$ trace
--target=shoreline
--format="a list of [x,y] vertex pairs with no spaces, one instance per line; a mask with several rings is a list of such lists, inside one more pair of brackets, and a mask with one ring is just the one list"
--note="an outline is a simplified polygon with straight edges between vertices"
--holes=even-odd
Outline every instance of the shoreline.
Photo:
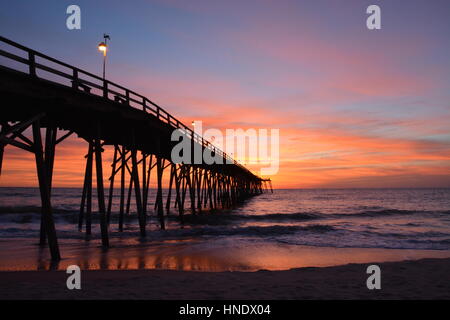
[[450,258],[450,250],[397,249],[379,248],[348,248],[277,244],[245,243],[245,247],[237,247],[228,239],[216,239],[208,243],[187,239],[175,241],[151,242],[138,244],[127,242],[118,242],[116,246],[112,246],[107,250],[102,250],[100,240],[82,241],[78,240],[60,241],[60,245],[64,258],[56,263],[51,262],[47,247],[42,247],[28,239],[14,239],[15,243],[11,246],[13,239],[0,239],[0,272],[7,271],[16,271],[65,270],[70,265],[78,265],[83,270],[165,270],[215,272],[235,271],[254,272],[259,270],[282,271],[299,268],[312,267],[327,267],[340,266],[348,264],[365,264],[373,261],[384,262],[391,262],[432,258]]
[[[308,267],[281,271],[229,272],[210,272],[159,270],[81,270],[81,290],[67,290],[66,285],[67,274],[63,271],[0,271],[0,300],[20,299],[132,299],[171,300],[201,299],[210,300],[233,299],[241,300],[342,299],[450,299],[450,258],[436,259],[427,259],[377,263],[352,264],[330,267]],[[369,276],[365,271],[370,264],[378,264],[381,269],[381,290],[367,290],[366,281]]]

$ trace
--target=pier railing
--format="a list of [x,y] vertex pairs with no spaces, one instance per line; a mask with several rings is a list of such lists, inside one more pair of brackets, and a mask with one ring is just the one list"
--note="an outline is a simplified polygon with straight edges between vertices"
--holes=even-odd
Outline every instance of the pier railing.
[[[39,75],[40,78],[71,87],[83,91],[87,94],[91,94],[103,97],[105,99],[123,104],[126,107],[140,109],[146,113],[154,116],[161,121],[165,122],[175,129],[182,129],[188,138],[222,157],[226,163],[232,163],[252,175],[255,175],[249,170],[224,152],[212,144],[173,116],[163,108],[146,97],[120,85],[91,73],[58,60],[37,51],[26,47],[4,37],[0,36],[0,42],[9,46],[9,50],[0,48],[0,55],[13,61],[18,62],[26,66],[26,70],[22,70],[18,67],[14,69],[28,73],[32,77],[38,77],[38,69],[48,76],[46,77]],[[66,71],[56,69],[56,67],[66,69]],[[61,78],[66,80],[61,82]]]

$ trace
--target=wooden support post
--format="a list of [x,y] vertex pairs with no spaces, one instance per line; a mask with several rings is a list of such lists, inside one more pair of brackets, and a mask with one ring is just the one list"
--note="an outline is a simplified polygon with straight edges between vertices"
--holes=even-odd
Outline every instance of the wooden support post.
[[[195,181],[194,168],[190,166],[188,165],[187,164],[186,175],[186,183],[189,188],[190,197],[191,203],[191,213],[194,214],[196,213],[195,206]],[[192,173],[192,179],[191,176],[191,171]]]
[[143,215],[142,205],[142,201],[140,188],[139,177],[139,171],[137,160],[137,150],[133,149],[135,150],[131,150],[132,160],[132,178],[135,189],[136,204],[138,216],[140,231],[141,237],[145,237],[146,235],[146,221],[144,213]]
[[86,200],[87,190],[87,182],[88,162],[86,161],[85,175],[83,185],[81,200],[80,207],[78,223],[78,229],[81,233],[83,224],[84,217],[84,213]]
[[[181,177],[182,176],[177,176],[177,172],[176,165],[175,163],[174,177],[175,181],[176,193],[176,201],[175,205],[178,207],[179,215],[181,223],[185,222],[184,221],[183,216],[184,212],[184,208],[182,203],[181,202],[181,196],[180,189]],[[181,170],[180,168],[180,175],[181,175],[182,168]]]
[[86,234],[87,236],[91,235],[91,224],[92,202],[92,171],[93,149],[93,143],[89,142],[88,150],[88,154],[86,156],[86,162],[85,175],[82,196],[79,215],[78,227],[79,231],[83,231],[82,230],[85,206],[86,208]]
[[125,156],[126,156],[125,148],[126,147],[122,146],[122,150],[121,155],[122,153],[121,160],[121,179],[120,186],[121,184],[120,191],[120,199],[119,220],[119,231],[122,232],[123,230],[124,208],[125,202],[125,172],[126,160]]
[[179,169],[181,174],[181,165],[178,169],[176,164],[175,163],[174,180],[175,178],[175,187],[176,193],[175,202],[173,205],[174,208],[179,208],[180,200],[181,200],[180,187],[180,176],[178,175],[178,171]]
[[105,201],[103,179],[102,157],[101,155],[103,150],[102,149],[99,136],[94,142],[94,148],[96,165],[97,187],[98,206],[100,217],[100,223],[102,242],[102,247],[109,247],[109,240],[107,219],[106,214]]
[[205,174],[206,170],[205,168],[205,170],[201,170],[200,174],[201,178],[201,185],[200,190],[201,188],[201,194],[200,199],[202,209],[206,204],[204,203],[205,201],[206,182]]
[[181,193],[181,200],[183,211],[186,197],[187,187],[187,176],[186,178],[187,172],[186,174],[187,169],[188,169],[186,165],[182,165],[182,173],[180,173],[181,185],[182,188]]
[[162,185],[162,179],[164,167],[164,160],[159,156],[156,157],[157,161],[157,189],[158,187],[157,194],[156,202],[157,204],[158,216],[160,220],[160,223],[161,229],[165,229],[164,213],[163,208]]
[[224,186],[223,175],[221,174],[220,173],[218,182],[219,186],[219,193],[218,198],[219,196],[220,205],[222,209],[225,207],[224,200]]
[[143,203],[143,208],[144,212],[147,212],[147,208],[149,193],[150,184],[152,165],[153,167],[153,156],[154,155],[150,154],[150,158],[147,173],[147,177],[146,181],[145,188]]
[[227,208],[229,208],[231,207],[230,190],[230,177],[228,176],[226,176],[226,202]]
[[[44,159],[46,171],[46,176],[48,187],[48,193],[51,198],[52,180],[55,153],[56,141],[57,129],[53,127],[49,126],[46,130],[45,146]],[[43,245],[46,243],[45,224],[43,217],[41,214],[40,235],[40,244]]]
[[147,204],[146,189],[147,184],[146,181],[147,180],[146,163],[147,155],[143,152],[141,152],[142,158],[142,209],[143,215],[147,216],[146,215],[147,208]]
[[167,198],[166,207],[167,214],[169,214],[170,208],[171,197],[173,181],[174,179],[176,169],[176,165],[175,164],[171,164],[171,168],[169,186]]
[[212,189],[213,193],[213,205],[214,209],[217,209],[217,173],[214,173],[213,176],[213,181],[212,185],[213,185]]
[[221,184],[220,175],[219,173],[215,174],[217,175],[216,179],[217,189],[217,201],[222,208],[222,204],[221,199],[222,199],[221,194]]
[[221,192],[222,204],[222,208],[226,208],[227,206],[226,198],[227,194],[227,189],[226,178],[223,174],[222,176],[221,181]]
[[208,201],[209,187],[208,189],[209,183],[208,170],[204,169],[203,172],[203,184],[202,199],[202,203],[205,208],[206,208]]
[[51,256],[51,259],[55,261],[61,258],[58,245],[55,227],[53,218],[51,202],[51,196],[49,192],[49,178],[47,175],[48,171],[44,158],[40,128],[40,121],[36,120],[32,125],[35,159],[40,191],[42,208],[41,213],[43,217],[45,227],[44,228],[47,238]]
[[2,143],[0,143],[0,177],[1,175],[2,170],[2,166],[4,151],[4,144]]
[[[2,164],[3,160],[4,150],[5,144],[1,142],[0,143],[0,178],[1,176],[2,168]],[[7,122],[3,123],[1,125],[0,136],[5,130],[6,132]]]
[[133,186],[133,177],[131,173],[130,178],[130,179],[128,191],[128,196],[127,200],[126,213],[128,214],[130,213],[131,199],[132,192]]
[[226,203],[227,208],[230,208],[231,206],[231,200],[230,196],[231,198],[230,185],[230,181],[229,176],[226,176],[226,201],[227,205]]
[[52,180],[53,176],[53,172],[55,153],[56,142],[57,132],[57,128],[55,127],[48,127],[46,130],[46,135],[45,154],[45,158],[47,173],[49,188],[49,194],[51,195]]
[[236,193],[235,182],[233,178],[231,177],[229,177],[230,185],[230,198],[231,206],[234,206],[236,203]]
[[201,168],[197,168],[194,172],[195,178],[195,184],[197,192],[197,208],[201,214],[202,207],[201,190],[202,176],[201,172],[202,170]]
[[107,221],[108,225],[110,224],[110,220],[112,205],[113,194],[114,188],[114,180],[116,172],[116,166],[118,151],[118,147],[116,144],[114,147],[114,154],[113,158],[112,169],[110,179],[109,193],[108,197],[107,216]]
[[214,207],[212,196],[213,189],[212,178],[212,172],[209,172],[208,179],[208,183],[207,187],[208,189],[209,207],[211,211],[212,209],[213,211]]
[[226,208],[227,207],[226,198],[226,190],[227,187],[226,182],[226,178],[222,173],[221,182],[221,192],[222,208]]

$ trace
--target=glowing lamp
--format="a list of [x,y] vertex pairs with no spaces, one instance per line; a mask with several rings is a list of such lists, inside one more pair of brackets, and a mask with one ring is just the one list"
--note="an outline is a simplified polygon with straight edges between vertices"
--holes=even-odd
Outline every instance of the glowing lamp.
[[106,55],[107,47],[106,43],[105,42],[101,42],[98,46],[99,51],[101,51],[105,54],[103,55]]

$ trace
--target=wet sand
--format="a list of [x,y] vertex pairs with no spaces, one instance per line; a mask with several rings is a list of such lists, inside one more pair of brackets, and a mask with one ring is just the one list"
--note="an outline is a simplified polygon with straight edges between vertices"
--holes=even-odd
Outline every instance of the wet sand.
[[228,272],[205,272],[162,270],[96,270],[82,271],[82,290],[67,290],[66,285],[67,274],[63,271],[30,271],[0,272],[0,299],[177,299],[352,299],[450,299],[450,259],[424,259],[415,261],[389,262],[379,263],[381,270],[381,290],[368,290],[366,286],[367,275],[366,271],[368,264],[352,264],[340,266],[315,268],[302,268],[283,271]]
[[65,270],[70,265],[78,265],[83,270],[137,270],[152,269],[186,271],[220,272],[227,271],[256,271],[261,270],[280,271],[298,268],[311,267],[329,267],[343,265],[352,263],[363,264],[375,261],[386,262],[417,260],[428,258],[450,258],[450,250],[425,250],[403,249],[366,248],[343,248],[288,245],[272,245],[256,243],[248,243],[243,247],[233,245],[232,240],[228,239],[216,240],[211,243],[192,240],[140,243],[120,241],[107,250],[102,250],[100,240],[92,240],[88,242],[81,240],[71,240],[61,239],[60,244],[63,259],[56,264],[50,264],[49,248],[39,246],[36,242],[29,239],[0,239],[0,271],[14,271]]

